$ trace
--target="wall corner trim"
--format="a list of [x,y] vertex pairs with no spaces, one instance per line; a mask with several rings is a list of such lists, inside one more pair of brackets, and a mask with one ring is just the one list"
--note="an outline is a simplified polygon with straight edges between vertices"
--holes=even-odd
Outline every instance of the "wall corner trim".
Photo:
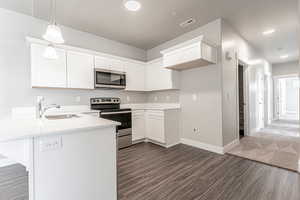
[[225,154],[226,153],[235,147],[240,144],[240,140],[239,139],[235,139],[235,140],[228,144],[223,147],[223,153]]
[[219,154],[224,154],[224,148],[222,147],[209,144],[199,142],[194,140],[183,138],[181,138],[181,143],[186,145],[194,147],[208,151],[213,152]]

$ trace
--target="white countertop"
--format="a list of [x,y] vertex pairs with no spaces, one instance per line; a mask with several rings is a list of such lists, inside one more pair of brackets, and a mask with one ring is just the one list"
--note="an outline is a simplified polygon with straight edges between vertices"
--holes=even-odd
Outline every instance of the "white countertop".
[[146,103],[142,104],[123,104],[122,103],[121,108],[130,108],[134,110],[169,110],[180,109],[180,104],[172,103]]
[[33,137],[37,137],[55,134],[60,134],[64,132],[76,131],[80,130],[102,128],[120,125],[116,122],[85,114],[77,114],[80,118],[74,118],[54,120],[49,120],[44,118],[42,119],[29,118],[15,119],[13,118],[0,120],[0,125],[1,129],[0,136],[0,142],[12,140],[23,139]]

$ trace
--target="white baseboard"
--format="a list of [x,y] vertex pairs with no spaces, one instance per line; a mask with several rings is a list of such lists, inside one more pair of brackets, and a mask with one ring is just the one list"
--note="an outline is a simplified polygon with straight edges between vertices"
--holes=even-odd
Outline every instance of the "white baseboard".
[[184,138],[181,138],[181,143],[187,145],[191,146],[205,150],[216,153],[220,154],[224,154],[224,150],[223,147],[221,147],[217,146],[204,143],[203,143],[196,141]]
[[240,142],[239,139],[237,139],[228,144],[223,147],[223,153],[225,154],[226,153],[236,146],[239,145]]
[[8,159],[4,158],[2,159],[0,159],[0,168],[3,167],[9,166],[12,165],[17,164],[17,163]]

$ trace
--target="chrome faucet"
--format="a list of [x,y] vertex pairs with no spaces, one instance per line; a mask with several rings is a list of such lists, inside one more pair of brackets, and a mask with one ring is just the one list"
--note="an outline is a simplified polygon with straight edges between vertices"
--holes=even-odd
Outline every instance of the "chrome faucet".
[[55,108],[59,109],[60,107],[61,109],[61,106],[56,104],[53,104],[43,107],[43,102],[45,99],[44,97],[40,96],[38,97],[37,98],[37,108],[36,112],[37,114],[37,118],[42,118],[45,112],[50,109]]

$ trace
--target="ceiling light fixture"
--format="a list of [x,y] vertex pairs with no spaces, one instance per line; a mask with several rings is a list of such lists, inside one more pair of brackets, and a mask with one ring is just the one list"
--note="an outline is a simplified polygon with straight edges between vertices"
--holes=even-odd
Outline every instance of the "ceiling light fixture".
[[141,3],[139,1],[135,0],[125,0],[124,3],[125,8],[130,11],[134,11],[135,12],[141,9]]
[[52,43],[59,44],[61,44],[65,42],[63,38],[61,30],[58,26],[56,22],[56,0],[52,0],[51,7],[51,16],[50,23],[47,28],[46,32],[43,36],[44,39]]
[[287,55],[281,55],[280,57],[281,59],[285,59],[289,57],[289,55],[285,54]]
[[58,59],[58,57],[55,47],[51,44],[49,44],[46,48],[43,55],[45,58],[53,60]]
[[262,34],[266,36],[269,35],[273,34],[274,32],[275,34],[275,29],[270,29],[265,31],[262,33]]

